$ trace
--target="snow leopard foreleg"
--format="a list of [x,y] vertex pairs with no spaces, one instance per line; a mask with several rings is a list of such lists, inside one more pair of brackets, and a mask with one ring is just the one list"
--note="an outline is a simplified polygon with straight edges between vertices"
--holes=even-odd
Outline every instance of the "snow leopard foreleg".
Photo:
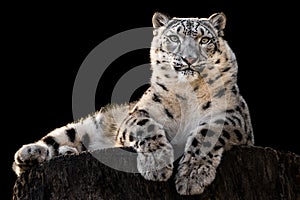
[[197,128],[196,130],[192,132],[190,136],[188,137],[184,153],[179,163],[178,171],[176,175],[175,180],[176,188],[179,194],[184,195],[189,195],[200,194],[204,191],[205,187],[212,183],[215,178],[216,174],[216,170],[221,161],[221,157],[223,153],[226,140],[223,136],[221,126],[210,126],[206,124]]
[[125,124],[119,131],[118,140],[122,145],[127,146],[132,146],[136,150],[137,154],[137,169],[145,179],[155,181],[167,181],[172,174],[173,170],[173,160],[174,162],[173,148],[167,139],[165,132],[162,126],[150,118],[146,117],[132,117],[127,120]]

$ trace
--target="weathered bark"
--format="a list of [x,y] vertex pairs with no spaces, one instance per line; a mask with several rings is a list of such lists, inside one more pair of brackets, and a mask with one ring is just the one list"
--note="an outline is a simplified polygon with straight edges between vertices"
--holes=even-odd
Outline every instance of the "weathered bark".
[[[220,166],[217,171],[217,176],[213,183],[208,187],[202,195],[192,196],[181,196],[176,193],[173,178],[166,182],[154,182],[145,180],[137,173],[131,173],[119,171],[109,167],[102,163],[90,153],[82,153],[77,156],[72,155],[59,157],[34,168],[27,172],[17,179],[14,188],[13,199],[82,199],[86,200],[91,199],[167,199],[186,199],[211,200],[215,199],[238,200],[267,200],[271,199],[300,200],[300,156],[290,152],[281,152],[270,148],[254,147],[234,147],[233,149],[225,153]],[[135,156],[124,156],[120,149],[108,149],[97,152],[97,157],[109,161],[116,158],[121,165],[125,166],[135,164]]]

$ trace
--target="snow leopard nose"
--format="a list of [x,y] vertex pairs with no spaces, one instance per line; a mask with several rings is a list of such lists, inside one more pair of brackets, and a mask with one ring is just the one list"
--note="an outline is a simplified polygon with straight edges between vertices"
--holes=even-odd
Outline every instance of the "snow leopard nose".
[[187,58],[183,57],[184,62],[185,62],[189,65],[191,65],[196,62],[197,58],[195,57],[185,57]]

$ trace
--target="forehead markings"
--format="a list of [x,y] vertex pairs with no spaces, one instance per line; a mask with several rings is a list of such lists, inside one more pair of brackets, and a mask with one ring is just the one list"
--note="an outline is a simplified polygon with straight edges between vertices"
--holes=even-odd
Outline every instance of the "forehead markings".
[[168,24],[166,27],[166,29],[174,28],[174,27],[178,26],[179,23],[180,25],[180,20],[172,19]]
[[205,32],[206,30],[210,35],[211,33],[212,37],[217,38],[218,36],[216,32],[214,30],[213,26],[205,20],[204,22],[204,20],[200,22],[203,22],[201,23],[201,27],[205,28]]
[[[208,25],[207,20],[195,18],[173,18],[168,24],[164,32],[167,30],[172,29],[176,29],[176,32],[180,32],[183,28],[185,30],[183,31],[185,35],[189,35],[193,34],[193,36],[196,36],[200,34],[203,35],[206,33],[209,34],[211,34],[212,37],[217,37],[216,33],[213,31],[213,27],[209,24]],[[200,25],[200,29],[199,27]]]

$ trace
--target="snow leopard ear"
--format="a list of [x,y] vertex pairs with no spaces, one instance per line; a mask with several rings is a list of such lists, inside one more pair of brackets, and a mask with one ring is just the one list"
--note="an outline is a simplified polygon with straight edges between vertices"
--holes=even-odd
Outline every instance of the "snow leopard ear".
[[169,22],[170,18],[170,17],[166,15],[159,12],[158,12],[154,13],[154,14],[152,18],[152,23],[154,28],[158,28],[165,25]]
[[218,31],[219,36],[223,36],[224,35],[223,31],[225,28],[226,22],[226,18],[225,14],[221,12],[222,13],[215,13],[211,15],[208,19],[212,24]]

